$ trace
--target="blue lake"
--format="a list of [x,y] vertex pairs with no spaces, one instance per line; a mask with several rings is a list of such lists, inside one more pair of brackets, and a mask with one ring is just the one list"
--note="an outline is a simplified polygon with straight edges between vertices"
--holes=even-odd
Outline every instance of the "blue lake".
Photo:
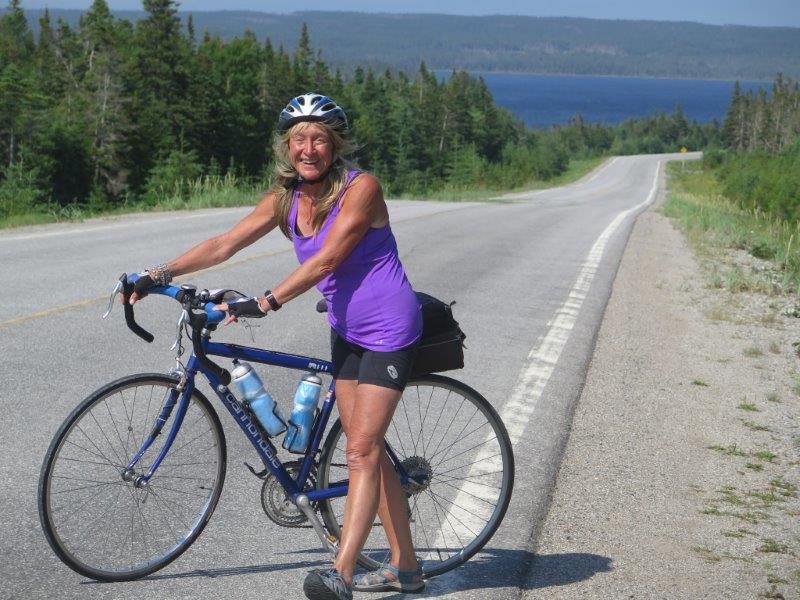
[[[505,107],[531,127],[544,127],[554,124],[564,124],[578,112],[586,121],[616,124],[628,118],[646,116],[658,112],[672,112],[679,103],[688,119],[704,123],[723,119],[730,101],[734,82],[715,80],[663,79],[622,77],[544,75],[484,72],[472,74],[482,76],[498,105]],[[771,82],[741,81],[742,91],[756,90],[760,87],[771,89]]]

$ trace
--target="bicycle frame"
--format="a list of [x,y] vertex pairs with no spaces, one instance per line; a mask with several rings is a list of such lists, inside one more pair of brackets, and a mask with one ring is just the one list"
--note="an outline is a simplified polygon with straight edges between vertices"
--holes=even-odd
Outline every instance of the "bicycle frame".
[[[184,419],[188,406],[188,402],[195,387],[194,382],[197,373],[203,374],[221,401],[257,452],[265,466],[281,484],[294,503],[305,486],[319,448],[335,402],[335,385],[331,383],[313,427],[310,442],[301,462],[300,470],[294,479],[277,457],[277,451],[271,440],[262,433],[260,428],[227,386],[222,383],[216,374],[208,369],[192,354],[186,366],[186,381],[183,390],[174,390],[166,400],[153,429],[127,467],[129,472],[133,472],[134,467],[153,442],[177,405],[175,418],[160,451],[144,475],[137,478],[137,485],[144,486],[150,480],[171,448]],[[203,347],[207,355],[239,359],[297,370],[330,373],[332,366],[328,361],[297,355],[232,344],[211,342],[205,337]],[[346,495],[348,488],[347,481],[333,483],[325,490],[309,490],[304,493],[309,501],[313,502]]]

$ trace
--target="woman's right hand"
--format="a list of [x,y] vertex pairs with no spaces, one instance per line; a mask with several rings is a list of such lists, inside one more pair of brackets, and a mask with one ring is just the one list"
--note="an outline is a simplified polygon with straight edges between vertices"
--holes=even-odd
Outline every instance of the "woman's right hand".
[[146,296],[149,289],[156,285],[154,281],[147,271],[139,273],[134,285],[134,289],[129,298],[125,299],[123,294],[118,294],[122,303],[127,302],[132,305]]

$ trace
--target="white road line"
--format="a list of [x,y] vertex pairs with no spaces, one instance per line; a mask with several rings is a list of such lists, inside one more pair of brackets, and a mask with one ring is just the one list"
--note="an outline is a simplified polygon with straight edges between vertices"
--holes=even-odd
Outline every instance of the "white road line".
[[[531,349],[511,397],[501,410],[500,415],[508,431],[513,446],[516,447],[535,412],[540,399],[567,342],[600,264],[607,243],[627,217],[652,203],[656,194],[661,166],[659,160],[652,186],[645,201],[618,214],[596,240],[583,263],[577,278],[565,301],[548,323],[549,329],[539,345]],[[476,499],[492,500],[485,488],[474,483],[483,475],[497,471],[500,467],[500,457],[491,458],[492,449],[479,453],[475,459],[465,482],[456,494],[443,522],[461,523],[478,532],[485,523],[476,517],[483,510]],[[439,532],[433,547],[447,547],[457,541],[454,536]],[[491,448],[491,444],[482,444],[483,448]]]

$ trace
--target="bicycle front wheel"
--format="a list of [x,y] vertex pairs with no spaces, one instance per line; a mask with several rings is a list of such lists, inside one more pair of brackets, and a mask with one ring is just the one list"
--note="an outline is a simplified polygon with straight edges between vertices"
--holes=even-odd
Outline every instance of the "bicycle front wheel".
[[214,510],[222,489],[226,467],[226,446],[221,424],[209,401],[198,391],[192,392],[184,419],[167,455],[150,481],[142,486],[136,484],[136,478],[145,472],[157,455],[178,411],[176,406],[170,413],[160,435],[138,462],[133,471],[126,470],[128,464],[156,425],[165,405],[181,394],[176,388],[177,378],[160,374],[142,374],[123,378],[103,387],[83,401],[64,422],[49,447],[40,474],[38,500],[40,521],[48,542],[60,559],[78,573],[100,581],[125,581],[142,577],[161,568],[176,558],[190,546],[201,532]]
[[[410,527],[416,553],[421,560],[424,577],[439,575],[467,561],[487,543],[501,522],[510,501],[514,477],[514,463],[512,447],[506,430],[496,411],[479,393],[458,381],[438,375],[429,375],[409,381],[398,405],[385,439],[408,478],[402,484],[407,498]],[[346,442],[340,423],[337,419],[326,439],[319,466],[319,484],[322,489],[333,482],[347,479]],[[377,517],[358,562],[367,569],[374,569],[391,556],[386,536]],[[326,526],[333,535],[340,537],[344,510],[344,497],[321,502],[321,515]]]

